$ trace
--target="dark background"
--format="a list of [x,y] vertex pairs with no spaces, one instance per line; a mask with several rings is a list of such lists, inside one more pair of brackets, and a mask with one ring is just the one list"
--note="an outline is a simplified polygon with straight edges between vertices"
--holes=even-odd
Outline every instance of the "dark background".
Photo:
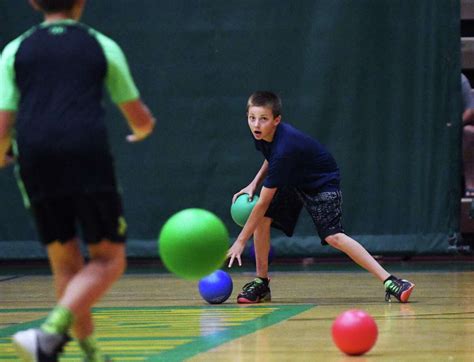
[[[460,189],[460,36],[459,1],[431,0],[404,1],[382,0],[282,0],[278,1],[157,0],[88,1],[82,21],[116,40],[125,52],[142,97],[157,117],[156,133],[142,144],[126,144],[127,125],[113,105],[107,101],[109,131],[123,193],[129,230],[129,256],[156,256],[156,238],[165,220],[174,213],[189,206],[209,209],[223,219],[233,237],[241,230],[231,220],[229,210],[232,195],[253,178],[264,158],[256,151],[246,123],[245,107],[248,96],[255,90],[271,90],[281,95],[284,106],[283,119],[318,139],[331,150],[342,169],[345,228],[373,253],[407,255],[445,253],[448,246],[448,235],[457,230]],[[43,257],[31,219],[22,205],[11,168],[0,172],[0,258]],[[336,251],[321,247],[309,218],[304,214],[292,239],[275,232],[273,242],[279,256],[326,256]],[[0,1],[0,47],[42,19],[32,11],[26,1]]]

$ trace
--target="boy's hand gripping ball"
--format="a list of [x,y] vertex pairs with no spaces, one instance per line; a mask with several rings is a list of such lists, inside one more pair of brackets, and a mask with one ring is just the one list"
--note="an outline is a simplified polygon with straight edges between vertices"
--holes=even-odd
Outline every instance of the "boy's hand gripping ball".
[[238,225],[242,227],[244,226],[250,214],[253,209],[259,198],[257,195],[254,195],[252,200],[249,202],[249,194],[242,194],[237,197],[234,203],[232,203],[230,211],[233,221]]

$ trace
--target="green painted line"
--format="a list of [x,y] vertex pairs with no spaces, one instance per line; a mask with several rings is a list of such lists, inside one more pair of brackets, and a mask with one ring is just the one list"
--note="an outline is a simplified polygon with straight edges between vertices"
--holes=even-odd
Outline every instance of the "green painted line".
[[[270,326],[292,317],[298,314],[315,307],[315,305],[270,305],[265,306],[278,309],[269,314],[245,323],[237,327],[227,328],[223,331],[217,332],[210,335],[199,338],[193,342],[178,346],[172,349],[149,357],[146,361],[181,361],[216,347],[232,340]],[[261,306],[247,306],[243,308],[257,308]]]
[[40,326],[46,318],[41,318],[43,319],[38,319],[33,321],[21,323],[15,325],[0,329],[0,338],[5,338],[9,337],[15,333],[19,331],[31,328],[36,328]]
[[19,313],[38,312],[48,312],[52,309],[50,308],[16,308],[12,309],[4,309],[0,310],[0,314],[5,313]]
[[[110,355],[117,358],[128,356],[129,358],[133,356],[148,361],[181,361],[218,346],[232,340],[280,322],[316,306],[312,304],[306,304],[284,305],[270,304],[246,306],[232,305],[206,306],[115,307],[107,308],[94,308],[98,318],[95,324],[100,325],[102,315],[106,320],[102,327],[105,335],[99,338],[99,344],[104,342],[104,349],[111,344],[118,343],[119,349],[112,348]],[[20,330],[37,327],[46,319],[42,318],[32,321],[13,325],[0,329],[0,347],[9,345],[11,335]],[[187,335],[186,323],[189,319],[191,329],[202,312],[207,314],[211,323],[217,323],[214,330],[207,334]],[[44,312],[48,312],[48,308],[17,308],[0,310],[0,314],[13,313]],[[74,343],[64,356],[65,360],[77,360],[79,356],[77,348]],[[120,333],[124,327],[127,333],[134,334],[127,329],[136,327],[137,336],[129,337]],[[0,360],[6,360],[12,356],[11,351],[0,354]],[[130,312],[137,311],[137,320],[130,320],[130,314]],[[153,341],[157,350],[151,351],[145,346],[153,345]],[[166,336],[166,329],[170,323],[174,325]],[[142,317],[149,318],[144,320],[141,332],[140,327]],[[160,333],[155,336],[147,334],[151,331]],[[153,314],[158,318],[154,326]],[[143,330],[147,332],[140,335]],[[107,336],[111,331],[113,335]],[[184,331],[184,335],[179,334]]]

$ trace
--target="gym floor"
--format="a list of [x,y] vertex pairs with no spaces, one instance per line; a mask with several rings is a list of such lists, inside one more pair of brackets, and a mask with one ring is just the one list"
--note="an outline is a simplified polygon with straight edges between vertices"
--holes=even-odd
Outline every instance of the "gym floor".
[[[118,361],[310,361],[474,361],[474,257],[452,257],[436,259],[423,259],[407,261],[393,260],[382,261],[386,270],[417,284],[408,304],[385,303],[382,284],[352,263],[341,260],[315,260],[276,262],[272,265],[272,303],[244,306],[236,304],[236,296],[243,284],[253,278],[252,265],[248,263],[243,269],[233,268],[230,273],[234,283],[234,290],[229,300],[219,305],[209,305],[200,298],[196,282],[181,280],[165,272],[160,265],[152,261],[131,261],[128,271],[94,310],[98,338],[104,352]],[[11,345],[10,335],[19,330],[39,325],[55,302],[48,266],[41,262],[2,263],[0,270],[0,361],[17,360]],[[360,357],[349,357],[340,352],[331,339],[331,323],[342,312],[352,308],[363,309],[375,318],[379,332],[378,340],[372,350]],[[79,361],[79,353],[76,343],[69,343],[62,361]]]

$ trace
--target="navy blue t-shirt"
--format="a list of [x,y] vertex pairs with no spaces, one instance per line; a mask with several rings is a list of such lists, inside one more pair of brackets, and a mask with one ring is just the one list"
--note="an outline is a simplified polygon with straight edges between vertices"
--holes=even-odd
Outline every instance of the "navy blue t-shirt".
[[299,187],[308,190],[315,190],[319,192],[328,191],[339,191],[340,177],[339,169],[335,160],[323,145],[314,139],[288,124],[283,122],[278,125],[272,142],[267,142],[263,140],[255,140],[256,149],[261,151],[269,164],[268,173],[262,185],[268,188],[279,188],[286,186]]

